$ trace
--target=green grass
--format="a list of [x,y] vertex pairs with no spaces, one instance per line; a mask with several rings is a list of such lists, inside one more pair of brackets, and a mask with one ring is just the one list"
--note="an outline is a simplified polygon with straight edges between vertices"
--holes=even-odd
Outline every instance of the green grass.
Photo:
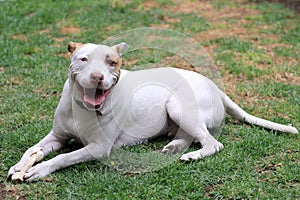
[[[224,77],[224,87],[229,90],[228,94],[246,110],[255,115],[300,128],[300,85],[296,78],[300,76],[299,59],[299,16],[289,9],[280,4],[264,2],[256,4],[252,2],[241,4],[237,1],[215,0],[207,3],[213,11],[220,13],[227,9],[237,9],[241,7],[259,11],[257,15],[244,14],[244,25],[238,18],[230,18],[225,12],[225,19],[216,22],[203,16],[200,11],[194,9],[191,13],[170,9],[179,3],[162,0],[156,0],[158,6],[148,8],[143,0],[123,1],[118,0],[112,1],[39,1],[0,1],[0,44],[1,48],[0,59],[0,185],[0,198],[15,199],[22,197],[28,199],[297,199],[300,195],[299,136],[279,133],[240,123],[228,117],[219,140],[226,147],[223,151],[213,156],[195,162],[183,163],[176,161],[155,170],[140,174],[126,173],[115,169],[110,160],[101,162],[94,161],[73,166],[56,172],[39,181],[28,184],[13,184],[5,180],[9,168],[19,160],[25,150],[43,138],[51,129],[54,112],[60,98],[62,88],[67,75],[69,60],[65,57],[69,41],[100,43],[107,38],[127,30],[155,25],[167,25],[174,30],[193,36],[213,30],[221,32],[231,28],[244,28],[248,30],[248,37],[235,34],[219,36],[201,42],[207,47],[214,47],[211,53]],[[124,55],[125,60],[137,60],[134,64],[138,66],[161,62],[171,54],[157,50],[139,50]],[[157,152],[169,140],[161,139],[140,146],[128,147],[123,150],[135,153],[140,152]],[[78,144],[71,143],[66,151],[74,149]],[[288,79],[278,79],[276,75],[288,76]],[[165,21],[165,16],[176,20],[171,22]],[[48,158],[54,157],[58,153],[52,153]],[[192,145],[189,150],[199,148]],[[157,162],[164,157],[158,157]]]

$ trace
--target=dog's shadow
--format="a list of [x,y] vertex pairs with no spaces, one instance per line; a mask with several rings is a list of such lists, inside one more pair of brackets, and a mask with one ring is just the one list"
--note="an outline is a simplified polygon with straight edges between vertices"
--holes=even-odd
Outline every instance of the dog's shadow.
[[[162,168],[169,165],[174,162],[178,162],[181,155],[187,150],[200,149],[198,148],[202,146],[198,143],[194,144],[184,150],[179,152],[175,154],[165,154],[161,153],[162,148],[171,141],[170,137],[162,136],[137,145],[129,146],[125,146],[118,148],[112,148],[111,152],[109,157],[104,158],[99,161],[95,160],[88,162],[90,166],[91,165],[99,165],[99,168],[108,167],[119,172],[123,174],[136,175],[152,171],[157,171]],[[73,138],[72,140],[68,141],[63,149],[57,152],[51,152],[47,158],[48,160],[60,154],[75,151],[83,147],[83,144]]]

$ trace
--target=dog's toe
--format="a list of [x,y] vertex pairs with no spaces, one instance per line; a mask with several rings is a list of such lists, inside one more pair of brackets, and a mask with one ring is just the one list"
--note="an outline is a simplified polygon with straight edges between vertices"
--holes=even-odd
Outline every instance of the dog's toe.
[[180,161],[190,161],[190,158],[188,154],[184,154],[180,157]]
[[184,154],[180,157],[181,162],[182,161],[188,161],[200,159],[202,157],[201,154],[200,154],[197,152],[192,152]]
[[10,168],[8,173],[7,178],[6,180],[9,181],[11,180],[12,175],[16,173],[17,172],[21,171],[21,165],[19,164],[16,165]]
[[188,143],[188,141],[184,139],[177,139],[175,140],[174,140],[169,143],[165,146],[164,147],[161,152],[164,153],[168,153],[175,154],[181,151],[186,147],[187,147]]
[[168,145],[164,147],[161,151],[163,154],[167,154],[172,153],[170,154],[176,153],[176,147],[173,145]]

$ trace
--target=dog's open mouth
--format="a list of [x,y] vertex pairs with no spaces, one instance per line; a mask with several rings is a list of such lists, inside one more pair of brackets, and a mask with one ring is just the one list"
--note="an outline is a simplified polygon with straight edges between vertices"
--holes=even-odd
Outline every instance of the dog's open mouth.
[[85,88],[81,86],[78,82],[79,81],[75,81],[75,84],[78,91],[84,103],[88,108],[93,109],[97,109],[101,107],[101,106],[104,102],[107,96],[109,95],[111,88],[107,90],[105,90],[97,88]]

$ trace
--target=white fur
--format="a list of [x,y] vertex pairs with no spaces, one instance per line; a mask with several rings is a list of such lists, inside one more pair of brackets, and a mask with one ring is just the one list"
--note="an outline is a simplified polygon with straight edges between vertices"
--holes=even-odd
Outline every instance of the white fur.
[[[92,44],[87,44],[74,53],[71,59],[69,78],[65,83],[61,99],[57,108],[54,119],[53,128],[47,136],[34,146],[43,148],[45,156],[51,152],[60,150],[69,139],[75,138],[84,144],[83,148],[69,153],[61,154],[49,160],[40,163],[32,167],[26,174],[25,179],[29,181],[43,177],[59,169],[78,163],[94,159],[100,159],[110,154],[111,148],[126,145],[137,144],[146,140],[166,133],[169,128],[168,125],[170,121],[178,127],[174,140],[163,148],[162,153],[175,153],[187,146],[193,141],[199,141],[203,147],[199,150],[183,154],[180,160],[194,160],[211,155],[223,149],[223,145],[212,136],[217,129],[221,126],[225,113],[229,114],[238,119],[267,128],[284,132],[297,133],[296,129],[292,127],[278,124],[252,116],[244,111],[224,94],[212,81],[197,73],[180,69],[168,68],[161,68],[129,72],[122,69],[120,81],[114,86],[116,80],[113,74],[114,69],[105,63],[106,54],[116,54],[112,47]],[[110,94],[97,112],[86,109],[77,103],[82,101],[74,84],[72,74],[76,74],[76,80],[84,87],[94,87],[89,78],[92,72],[102,73],[104,76],[103,87],[107,89],[113,87]],[[32,148],[27,150],[19,162],[9,170],[8,177],[20,170],[32,152]],[[81,57],[87,57],[88,62],[81,61]]]

